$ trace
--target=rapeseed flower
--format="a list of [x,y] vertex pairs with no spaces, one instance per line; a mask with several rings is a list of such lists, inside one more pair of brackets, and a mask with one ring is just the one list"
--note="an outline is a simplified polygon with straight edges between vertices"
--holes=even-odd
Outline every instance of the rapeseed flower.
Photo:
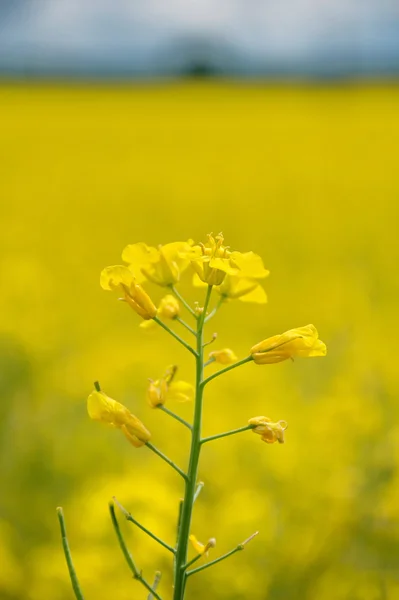
[[197,554],[202,555],[206,555],[207,557],[209,549],[214,548],[216,545],[216,539],[214,538],[210,538],[206,544],[204,544],[197,540],[196,536],[192,534],[188,537],[193,547]]
[[144,319],[153,319],[157,313],[157,309],[149,296],[137,282],[131,271],[125,266],[118,265],[106,267],[101,273],[100,280],[101,287],[106,290],[116,291],[122,294],[122,299],[128,303],[131,308]]
[[167,287],[174,285],[180,280],[181,273],[189,266],[189,260],[183,255],[190,250],[191,241],[187,242],[174,242],[158,246],[157,248],[148,246],[144,243],[138,243],[127,246],[123,251],[122,258],[129,266],[141,283],[146,280],[150,281],[160,286]]
[[215,237],[211,234],[208,235],[208,240],[205,244],[201,243],[193,246],[190,250],[182,255],[189,259],[194,270],[201,280],[209,285],[216,286],[221,285],[226,275],[259,279],[267,276],[268,272],[264,268],[262,260],[259,256],[251,252],[242,253],[237,251],[230,251],[228,247],[224,245],[224,238],[221,232]]
[[[157,314],[158,317],[166,319],[175,319],[179,316],[180,312],[180,305],[178,301],[174,296],[170,295],[165,295],[161,300],[158,307]],[[150,329],[157,326],[155,320],[145,320],[140,323],[140,328],[145,329]]]
[[284,443],[284,432],[287,428],[287,424],[285,421],[281,420],[277,422],[273,422],[267,417],[263,416],[260,416],[249,419],[248,423],[253,426],[252,431],[260,435],[262,440],[270,444],[275,442]]
[[147,392],[147,402],[153,409],[164,405],[168,401],[186,402],[192,400],[194,396],[194,389],[192,385],[184,381],[173,381],[177,370],[176,364],[169,367],[161,378],[157,380],[151,380]]
[[[267,303],[267,296],[265,291],[258,280],[249,278],[231,275],[226,275],[223,281],[220,285],[214,286],[214,290],[221,296],[222,300],[239,300],[244,302],[262,304]],[[206,287],[206,283],[203,282],[195,272],[193,279],[193,284],[197,287]]]
[[220,364],[227,365],[232,364],[238,360],[238,359],[234,352],[230,348],[225,348],[225,349],[213,351],[209,353],[209,359],[213,359],[215,363],[216,362]]
[[89,396],[87,402],[88,413],[91,419],[102,422],[120,429],[131,444],[136,447],[141,447],[151,438],[151,434],[145,427],[141,421],[131,413],[125,406],[109,397],[104,393],[100,391],[93,391]]
[[318,333],[314,325],[311,324],[306,326],[290,330],[282,334],[268,338],[252,347],[250,352],[255,363],[258,364],[271,364],[298,357],[308,357],[325,356],[327,352],[326,345],[322,341],[318,339]]

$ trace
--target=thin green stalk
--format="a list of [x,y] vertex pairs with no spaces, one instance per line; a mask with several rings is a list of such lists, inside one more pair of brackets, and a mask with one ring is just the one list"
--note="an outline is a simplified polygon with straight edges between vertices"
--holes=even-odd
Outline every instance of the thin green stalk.
[[253,539],[258,533],[257,531],[246,540],[237,546],[237,547],[216,559],[212,561],[186,572],[186,577],[190,576],[206,569],[226,559],[236,553],[245,549],[245,545]]
[[187,476],[182,469],[181,469],[170,459],[165,455],[157,448],[152,444],[148,442],[147,441],[145,445],[149,448],[163,460],[168,464],[177,472],[182,476],[184,480],[187,480]]
[[201,444],[204,444],[211,441],[225,437],[239,433],[249,430],[254,428],[254,425],[249,425],[233,430],[219,434],[218,434],[204,438],[201,439]]
[[61,531],[62,542],[64,553],[66,560],[70,578],[75,596],[77,600],[84,600],[84,597],[80,587],[74,567],[71,554],[67,537],[66,530],[65,522],[62,507],[57,507],[57,513],[58,517]]
[[175,320],[181,324],[183,326],[191,333],[195,336],[196,336],[196,333],[194,329],[183,320],[179,317],[175,317]]
[[182,418],[163,405],[162,405],[158,407],[158,408],[170,416],[178,421],[189,429],[192,430],[192,426],[186,421]]
[[171,335],[191,353],[196,357],[197,357],[197,352],[186,342],[177,334],[164,323],[157,317],[155,316],[153,320]]
[[196,313],[180,294],[177,290],[173,284],[170,288],[172,292],[176,297],[190,313],[196,319],[198,318]]
[[153,590],[148,596],[147,600],[153,600],[154,596],[154,592],[155,592],[160,582],[161,578],[161,573],[160,571],[156,571],[154,578],[154,581],[152,585],[152,590]]
[[203,556],[203,554],[199,554],[197,555],[183,566],[182,569],[185,570],[186,570],[193,564]]
[[212,291],[212,286],[208,286],[203,310],[197,322],[196,390],[194,419],[188,471],[186,485],[179,536],[176,553],[176,564],[174,592],[173,600],[183,600],[185,581],[185,572],[182,568],[187,563],[187,550],[194,500],[201,444],[202,404],[204,386],[202,385],[203,379],[203,332],[205,317]]
[[211,375],[201,382],[203,387],[207,384],[212,380],[221,375],[235,368],[253,360],[253,359],[251,355],[237,362],[222,369]]
[[137,567],[127,547],[119,527],[119,524],[116,517],[115,512],[114,504],[110,501],[109,507],[111,518],[119,543],[121,549],[127,563],[132,573],[134,578],[138,580],[157,600],[163,600],[157,593],[150,585],[143,576],[141,572]]
[[[181,522],[183,505],[183,499],[180,499],[179,504],[178,517],[177,521],[176,534],[176,545],[175,550],[176,550],[179,539],[179,534]],[[173,563],[173,578],[175,578],[176,570],[176,551],[175,553]]]
[[156,541],[162,546],[171,552],[175,554],[175,550],[168,544],[145,527],[132,516],[131,513],[126,510],[119,502],[114,496],[113,501],[118,507],[126,519],[127,520],[133,523],[140,529],[143,531],[150,537]]
[[213,363],[216,360],[214,356],[212,356],[212,357],[208,359],[208,361],[204,363],[204,367],[206,367]]
[[220,296],[219,300],[217,304],[205,319],[205,323],[206,323],[213,318],[223,303],[225,299],[223,296]]
[[195,491],[193,502],[195,503],[204,486],[204,482],[199,482]]

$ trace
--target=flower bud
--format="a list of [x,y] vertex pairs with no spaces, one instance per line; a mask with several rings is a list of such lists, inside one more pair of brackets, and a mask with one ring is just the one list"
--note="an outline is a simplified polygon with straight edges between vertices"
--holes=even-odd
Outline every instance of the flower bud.
[[209,359],[213,358],[215,362],[223,365],[227,365],[232,364],[238,360],[237,356],[235,354],[231,349],[225,348],[225,349],[209,352]]

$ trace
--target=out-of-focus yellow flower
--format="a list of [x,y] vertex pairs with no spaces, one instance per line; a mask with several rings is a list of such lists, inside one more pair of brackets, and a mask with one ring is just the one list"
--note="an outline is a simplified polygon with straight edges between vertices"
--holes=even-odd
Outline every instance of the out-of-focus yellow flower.
[[190,384],[184,381],[174,381],[174,378],[177,371],[177,366],[173,365],[168,368],[163,376],[158,380],[151,380],[147,391],[147,401],[152,408],[156,408],[164,405],[166,401],[173,401],[184,402],[191,401],[194,396],[194,387]]
[[189,264],[189,260],[184,257],[184,253],[189,252],[191,241],[187,242],[175,242],[163,245],[157,248],[148,246],[144,243],[138,243],[129,245],[123,250],[122,257],[124,261],[128,263],[132,271],[143,281],[146,279],[160,286],[170,286],[176,284],[180,279],[181,273],[186,269]]
[[277,422],[273,422],[267,417],[263,416],[260,416],[249,419],[248,423],[256,426],[251,430],[255,433],[261,435],[261,439],[267,443],[273,443],[275,442],[284,443],[284,432],[288,426],[286,421],[281,420]]
[[[158,307],[157,314],[158,317],[169,319],[175,319],[179,315],[180,311],[180,305],[178,301],[174,296],[170,295],[165,295],[161,300]],[[151,329],[157,326],[155,320],[145,320],[140,323],[139,327],[143,329]]]
[[225,349],[213,351],[209,353],[209,359],[213,358],[215,362],[225,365],[231,364],[237,361],[238,359],[233,350],[226,348]]
[[[239,300],[244,302],[262,304],[267,303],[267,296],[265,291],[257,280],[248,278],[231,275],[226,275],[221,285],[213,286],[217,293],[221,296],[223,300]],[[203,282],[195,272],[193,279],[193,285],[197,287],[206,287],[206,283]]]
[[93,391],[88,398],[87,405],[88,413],[91,419],[108,424],[121,430],[132,445],[136,447],[141,447],[150,439],[151,435],[140,420],[131,413],[125,406],[109,397],[101,391]]
[[230,299],[232,300],[237,299],[241,301],[260,304],[265,304],[267,301],[267,296],[265,291],[258,281],[256,279],[252,279],[227,275],[222,284],[215,289],[226,300]]
[[127,302],[131,308],[144,319],[153,319],[157,313],[157,309],[149,296],[144,290],[136,281],[131,271],[126,266],[117,265],[107,267],[101,272],[100,281],[101,287],[106,290],[116,291],[123,294],[123,300]]
[[202,281],[210,285],[217,286],[221,284],[227,275],[257,279],[266,277],[268,273],[265,269],[261,258],[252,252],[243,253],[235,251],[230,251],[224,244],[224,237],[221,233],[216,236],[209,234],[207,243],[195,245],[184,256],[189,259],[194,270]]
[[204,553],[207,557],[209,549],[214,548],[216,545],[216,539],[214,538],[210,538],[206,544],[204,544],[197,540],[196,536],[192,534],[188,537],[193,547],[197,554],[204,555]]
[[161,300],[159,304],[158,311],[157,313],[159,317],[170,319],[175,319],[180,313],[180,305],[177,299],[172,295],[165,295]]
[[314,325],[311,324],[306,326],[290,330],[282,334],[268,338],[252,347],[250,352],[256,364],[271,364],[280,362],[295,357],[308,357],[325,356],[327,352],[326,346],[322,341],[318,339],[318,333]]

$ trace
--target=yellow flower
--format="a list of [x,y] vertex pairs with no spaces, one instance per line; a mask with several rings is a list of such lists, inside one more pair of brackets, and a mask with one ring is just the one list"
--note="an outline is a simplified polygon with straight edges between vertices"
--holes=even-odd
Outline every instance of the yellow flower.
[[271,364],[280,362],[290,358],[299,357],[308,357],[325,356],[327,352],[326,346],[322,341],[318,339],[318,333],[314,325],[310,325],[290,330],[282,334],[271,337],[253,346],[250,352],[256,364]]
[[[244,302],[261,304],[265,304],[267,301],[267,295],[260,283],[255,279],[231,275],[226,275],[221,285],[213,286],[217,293],[221,296],[223,300],[233,300],[237,299]],[[197,274],[195,272],[193,279],[193,285],[197,287],[206,287],[206,283],[202,282]]]
[[147,391],[147,399],[148,403],[153,409],[164,405],[166,401],[171,401],[186,402],[192,400],[194,395],[194,389],[192,385],[183,381],[173,381],[178,368],[174,365],[168,368],[163,376],[158,380],[151,380]]
[[224,237],[221,233],[216,236],[209,234],[207,243],[195,245],[183,255],[189,259],[194,270],[201,280],[209,285],[217,286],[221,284],[227,275],[259,279],[267,276],[268,272],[264,268],[262,260],[260,257],[252,252],[242,253],[235,251],[230,251],[224,244]]
[[87,405],[88,413],[91,419],[106,423],[121,430],[132,445],[136,447],[142,446],[150,439],[151,435],[140,420],[136,417],[123,405],[109,397],[101,391],[93,391],[88,398]]
[[237,361],[238,359],[234,352],[230,349],[226,348],[225,349],[209,352],[209,359],[213,358],[215,362],[225,365],[231,364]]
[[205,554],[207,556],[210,548],[214,548],[216,545],[216,539],[214,538],[210,538],[206,544],[204,544],[197,540],[196,536],[192,534],[188,537],[193,547],[197,554],[201,555]]
[[180,279],[181,273],[186,269],[189,264],[189,260],[184,257],[184,253],[189,252],[191,241],[187,242],[175,242],[164,245],[157,248],[148,246],[144,243],[138,243],[127,246],[123,251],[122,256],[123,260],[129,264],[129,268],[135,273],[142,283],[146,279],[160,286],[170,286],[176,284]]
[[100,281],[101,287],[106,290],[117,291],[123,294],[123,298],[129,305],[138,314],[144,319],[152,319],[157,315],[157,310],[150,297],[136,281],[132,273],[127,267],[118,265],[107,267],[101,272]]
[[281,420],[277,422],[273,422],[267,417],[263,416],[260,416],[249,419],[248,424],[256,426],[251,430],[255,433],[261,435],[261,439],[267,443],[273,443],[275,442],[284,443],[284,432],[287,428],[287,424],[285,421]]
[[[174,296],[170,295],[165,295],[161,300],[158,307],[157,314],[158,317],[169,319],[176,319],[180,312],[180,306],[178,300]],[[151,329],[157,326],[155,320],[145,320],[140,323],[139,327],[143,329]]]

